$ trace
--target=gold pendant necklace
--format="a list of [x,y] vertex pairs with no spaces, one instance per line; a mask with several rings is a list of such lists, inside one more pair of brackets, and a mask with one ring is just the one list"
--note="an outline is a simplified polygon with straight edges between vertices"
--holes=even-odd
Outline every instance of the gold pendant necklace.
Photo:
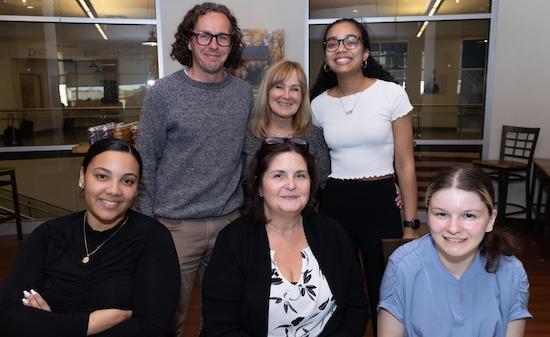
[[86,226],[87,212],[86,210],[83,221],[83,232],[84,242],[86,254],[82,259],[81,261],[83,264],[87,264],[90,260],[90,256],[97,252],[97,251],[121,230],[121,228],[125,225],[128,220],[129,216],[127,215],[123,221],[123,222],[108,238],[99,245],[91,252],[89,252],[87,241],[86,231],[85,224]]

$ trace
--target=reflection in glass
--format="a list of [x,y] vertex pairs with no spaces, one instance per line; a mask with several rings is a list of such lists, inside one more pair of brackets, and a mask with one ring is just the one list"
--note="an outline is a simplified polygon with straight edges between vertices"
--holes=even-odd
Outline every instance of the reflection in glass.
[[[485,93],[485,85],[489,20],[470,20],[468,21],[449,21],[429,22],[420,38],[416,37],[424,22],[388,23],[373,23],[367,25],[371,40],[371,55],[379,61],[392,75],[397,83],[404,86],[414,107],[412,114],[415,138],[420,139],[482,139]],[[326,26],[312,25],[310,29],[310,82],[314,82],[323,64],[322,35]]]
[[341,0],[337,2],[326,0],[309,0],[309,19],[338,18],[346,17],[349,18],[366,17],[411,16],[461,14],[490,13],[490,0],[417,0],[413,1],[407,0],[383,0],[371,1]]
[[77,17],[114,18],[155,19],[156,15],[155,6],[155,0],[138,0],[126,1],[104,0],[31,0],[26,1],[22,0],[4,0],[0,2],[0,15],[48,16]]
[[42,145],[73,144],[87,141],[86,129],[90,126],[113,121],[131,122],[137,120],[148,83],[158,79],[157,48],[141,45],[154,27],[146,25],[100,25],[110,39],[102,40],[93,24],[68,24],[1,22],[0,27],[5,36],[0,43],[0,48],[4,51],[0,57],[0,67],[5,75],[0,84],[3,93],[0,97],[0,127],[2,131],[12,127],[16,135],[6,144],[6,136],[2,145]]
[[407,67],[407,54],[408,44],[405,42],[371,42],[371,54],[383,67],[386,70],[391,74],[395,82],[403,86],[406,86]]

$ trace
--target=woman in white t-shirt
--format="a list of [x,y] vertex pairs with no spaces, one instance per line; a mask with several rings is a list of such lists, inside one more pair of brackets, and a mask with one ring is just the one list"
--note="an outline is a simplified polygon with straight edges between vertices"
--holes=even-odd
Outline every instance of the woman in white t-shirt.
[[[415,237],[419,223],[416,218],[417,202],[417,192],[413,148],[412,124],[410,114],[412,108],[407,95],[402,87],[390,81],[392,77],[370,55],[370,43],[367,31],[361,24],[352,19],[341,19],[328,26],[323,37],[323,46],[325,62],[312,89],[312,100],[313,123],[322,129],[330,151],[332,171],[320,201],[320,210],[340,222],[348,231],[357,249],[361,251],[364,265],[371,312],[375,313],[384,266],[380,238]],[[398,181],[403,203],[403,223],[399,209],[394,201],[397,193],[394,183],[394,174]],[[373,330],[376,334],[376,325]]]

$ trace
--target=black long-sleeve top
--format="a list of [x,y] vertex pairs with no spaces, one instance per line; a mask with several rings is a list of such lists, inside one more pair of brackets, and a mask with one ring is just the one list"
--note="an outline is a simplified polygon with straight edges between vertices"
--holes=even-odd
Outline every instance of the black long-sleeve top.
[[[91,257],[89,263],[83,264],[82,259],[85,255],[83,232],[83,211],[46,222],[37,228],[25,242],[3,287],[0,291],[0,335],[4,337],[18,336],[65,337],[86,336],[89,314],[95,310],[113,308],[134,311],[131,318],[97,335],[104,337],[140,336],[155,337],[165,336],[172,321],[178,297],[180,277],[177,255],[170,233],[163,225],[153,219],[129,209],[127,223]],[[23,291],[32,289],[38,291],[51,307],[52,312],[27,307],[22,304]],[[109,230],[101,232],[93,231],[89,226],[85,225],[89,251],[93,250],[118,229],[119,225]]]
[[[247,217],[241,217],[227,226],[219,233],[213,253],[205,273],[202,286],[204,331],[207,337],[263,337],[267,336],[269,300],[271,281],[271,268],[268,237],[264,225],[255,223]],[[303,225],[307,241],[323,273],[326,277],[337,305],[337,309],[324,327],[320,337],[362,337],[369,317],[368,306],[364,292],[363,280],[357,256],[352,247],[347,234],[342,227],[324,215],[311,213],[303,217]]]

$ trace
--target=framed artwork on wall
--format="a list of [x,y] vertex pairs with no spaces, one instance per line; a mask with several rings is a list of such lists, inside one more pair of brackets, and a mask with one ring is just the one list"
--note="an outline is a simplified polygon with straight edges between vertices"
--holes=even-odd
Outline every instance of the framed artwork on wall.
[[269,66],[283,59],[284,55],[284,30],[275,30],[270,32],[266,29],[243,29],[243,42],[245,46],[243,53],[244,65],[235,72],[237,76],[249,82],[255,92],[260,82],[264,72]]

